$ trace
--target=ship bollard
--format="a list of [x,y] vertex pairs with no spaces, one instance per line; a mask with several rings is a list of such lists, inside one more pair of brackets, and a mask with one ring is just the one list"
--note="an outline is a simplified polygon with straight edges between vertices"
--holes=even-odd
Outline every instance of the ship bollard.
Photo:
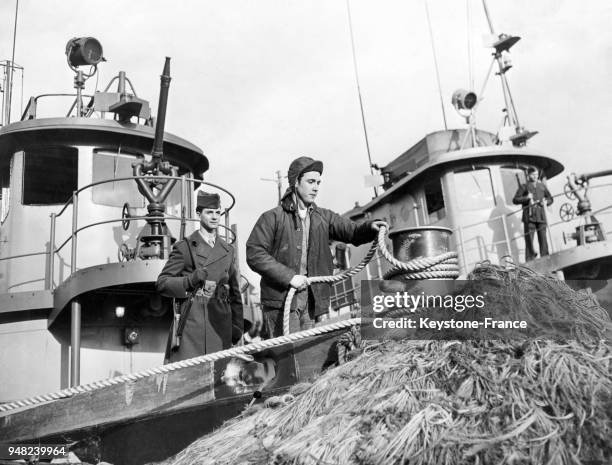
[[[401,262],[409,262],[413,260],[430,259],[453,252],[451,245],[452,230],[446,227],[432,226],[423,226],[398,229],[389,233],[389,237],[392,241],[393,257]],[[395,267],[384,274],[383,279],[388,280],[400,281],[405,283],[412,280],[433,279],[454,279],[458,276],[456,259],[451,263],[441,263],[416,271],[412,271]],[[394,285],[389,282],[389,286]]]
[[393,245],[393,254],[399,261],[406,262],[418,258],[430,258],[451,251],[450,240],[452,234],[452,230],[448,228],[435,226],[424,226],[420,227],[414,227],[404,228],[388,233]]

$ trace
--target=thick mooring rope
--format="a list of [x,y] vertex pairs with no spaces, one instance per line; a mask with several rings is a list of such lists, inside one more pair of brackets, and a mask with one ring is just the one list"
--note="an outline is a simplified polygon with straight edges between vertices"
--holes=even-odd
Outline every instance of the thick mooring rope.
[[[312,277],[307,279],[307,284],[320,283],[333,283],[341,281],[360,272],[372,259],[377,249],[381,254],[393,267],[382,279],[387,279],[401,275],[402,279],[415,280],[413,279],[455,278],[459,277],[458,256],[457,252],[447,252],[434,257],[413,259],[408,262],[402,262],[394,258],[387,248],[385,240],[388,231],[385,226],[380,226],[377,238],[366,255],[358,265],[337,275]],[[290,335],[290,309],[296,289],[291,287],[285,301],[283,316],[283,335]]]
[[[286,298],[283,319],[283,336],[225,350],[144,370],[137,372],[69,388],[57,392],[33,397],[0,405],[0,412],[4,412],[64,398],[114,385],[131,382],[151,376],[160,375],[183,368],[232,357],[259,352],[270,348],[360,324],[361,318],[353,318],[298,332],[289,335],[289,313],[295,290],[291,288]],[[378,237],[364,258],[357,266],[337,275],[308,278],[308,284],[325,282],[330,283],[338,282],[361,271],[372,259],[377,249],[394,266],[393,273],[400,273],[407,279],[421,279],[447,277],[458,277],[457,252],[450,252],[431,258],[416,259],[406,263],[396,260],[386,248],[385,239],[387,228],[383,226],[379,231]]]
[[224,350],[144,370],[137,372],[69,388],[53,393],[33,397],[0,405],[0,413],[37,404],[69,397],[76,395],[119,384],[136,381],[150,376],[161,375],[183,368],[189,367],[219,360],[258,352],[281,345],[298,341],[307,338],[350,327],[361,323],[361,318],[353,318],[298,332],[287,336],[282,336]]

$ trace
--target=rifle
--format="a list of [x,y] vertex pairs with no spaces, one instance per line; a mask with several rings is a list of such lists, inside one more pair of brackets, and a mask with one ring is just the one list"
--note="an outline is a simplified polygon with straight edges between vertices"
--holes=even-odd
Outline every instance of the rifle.
[[[171,330],[171,343],[170,347],[172,351],[176,351],[180,346],[182,334],[192,305],[198,289],[194,289],[187,298],[187,299],[179,303],[179,299],[174,299],[173,304],[173,320]],[[192,250],[188,239],[184,239],[189,252],[193,271],[195,271],[196,266]]]
[[[527,217],[530,218],[532,214],[532,210],[531,207],[533,200],[534,199],[530,199],[529,204],[527,207],[522,207],[524,208],[522,209],[527,208]],[[522,185],[518,173],[515,173],[515,178],[516,176],[517,184],[519,185],[519,189]],[[525,184],[525,188],[527,188],[527,181]]]

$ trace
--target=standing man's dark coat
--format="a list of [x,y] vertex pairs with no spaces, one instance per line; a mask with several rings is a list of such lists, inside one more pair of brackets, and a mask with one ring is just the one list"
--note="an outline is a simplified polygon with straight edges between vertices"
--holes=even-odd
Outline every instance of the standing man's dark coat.
[[196,267],[207,270],[207,279],[217,283],[213,296],[209,298],[196,294],[183,333],[179,349],[171,352],[167,349],[166,358],[169,363],[229,348],[241,339],[243,326],[243,309],[239,284],[239,273],[235,262],[236,256],[234,248],[218,236],[213,248],[204,241],[200,233],[196,231],[189,237],[176,243],[168,260],[157,281],[157,288],[161,295],[183,299],[188,296],[185,277],[194,270],[186,242],[189,241]]
[[523,205],[522,219],[524,227],[525,247],[525,257],[527,262],[537,257],[534,247],[534,235],[537,234],[540,252],[541,257],[549,254],[547,238],[546,237],[546,215],[544,201],[548,206],[553,203],[553,199],[545,184],[537,180],[538,175],[536,169],[529,169],[529,177],[534,176],[527,183],[519,187],[513,199],[513,203],[519,205]]
[[[300,223],[297,215],[294,197],[289,192],[282,200],[281,205],[262,214],[251,233],[246,245],[247,263],[256,272],[261,275],[261,302],[264,307],[281,310],[289,290],[291,280],[300,270],[301,243],[298,238]],[[308,276],[324,276],[333,274],[333,259],[329,245],[330,239],[356,245],[363,244],[374,239],[377,233],[372,228],[371,222],[355,223],[329,210],[312,204],[308,252]],[[316,283],[311,286],[315,316],[327,314],[330,303],[330,285],[326,283]]]
[[[540,181],[534,182],[528,182],[520,186],[513,199],[513,203],[519,205],[523,205],[522,219],[523,223],[546,223],[546,216],[542,202],[546,201],[547,207],[553,203],[553,199],[545,184]],[[529,193],[532,193],[533,202],[530,207]]]

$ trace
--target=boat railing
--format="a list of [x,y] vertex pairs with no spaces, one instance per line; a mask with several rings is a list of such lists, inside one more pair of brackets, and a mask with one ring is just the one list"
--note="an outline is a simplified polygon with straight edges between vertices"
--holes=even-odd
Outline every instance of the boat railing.
[[[39,100],[43,98],[56,97],[70,97],[74,99],[66,115],[66,118],[70,116],[76,105],[78,96],[76,93],[72,94],[68,93],[49,93],[45,94],[41,94],[36,96],[30,97],[25,109],[21,117],[21,121],[33,119],[37,118]],[[93,98],[93,96],[91,95],[82,94],[82,97],[89,98]]]
[[[501,260],[503,256],[511,256],[515,262],[524,263],[521,247],[524,243],[524,235],[522,223],[522,212],[530,206],[526,206],[485,220],[457,227],[453,231],[456,235],[460,244],[459,251],[464,266],[464,270],[468,270],[481,261],[488,260],[495,256],[496,250],[506,250],[504,254],[497,254],[497,259]],[[576,214],[571,218],[551,221],[549,217],[546,225],[549,251],[553,253],[577,246],[573,239],[567,240],[569,229],[574,229],[583,221],[584,217]],[[600,192],[612,187],[612,183],[589,186],[589,198],[608,199],[612,196]],[[612,214],[612,203],[593,210],[590,215],[597,215],[606,232],[606,236],[612,235],[612,230],[608,231],[601,217]],[[564,203],[569,203],[574,208],[578,199],[568,200],[564,192],[553,195],[553,205],[558,208]],[[491,241],[486,241],[480,232],[485,226],[498,232]],[[521,220],[520,229],[509,227],[509,224],[514,224]],[[475,254],[478,255],[478,259],[468,259]],[[591,194],[597,192],[597,197]],[[558,200],[565,198],[564,202]]]
[[[47,260],[45,274],[45,290],[54,290],[55,257],[70,243],[71,247],[70,276],[77,271],[78,257],[78,237],[81,232],[101,225],[131,221],[147,221],[153,217],[148,215],[112,217],[108,219],[79,224],[79,197],[96,186],[104,184],[120,182],[133,182],[137,179],[152,180],[156,179],[169,181],[173,180],[180,181],[181,190],[180,201],[177,205],[182,213],[181,216],[166,214],[154,217],[158,220],[169,221],[180,221],[182,226],[188,223],[198,223],[200,219],[187,214],[189,202],[188,192],[193,191],[189,187],[203,184],[223,192],[229,196],[231,200],[229,205],[223,209],[221,216],[225,217],[224,222],[220,227],[223,231],[222,237],[230,243],[235,242],[236,236],[230,225],[230,211],[236,203],[234,195],[226,189],[216,184],[184,176],[131,176],[111,178],[97,181],[81,187],[73,192],[69,200],[56,212],[50,214],[49,243],[46,251],[37,252],[0,257],[0,261],[14,260],[32,256],[47,255]],[[71,225],[69,234],[60,244],[56,245],[57,239],[56,235],[57,221],[67,211],[71,211]],[[183,226],[180,231],[184,231]]]

